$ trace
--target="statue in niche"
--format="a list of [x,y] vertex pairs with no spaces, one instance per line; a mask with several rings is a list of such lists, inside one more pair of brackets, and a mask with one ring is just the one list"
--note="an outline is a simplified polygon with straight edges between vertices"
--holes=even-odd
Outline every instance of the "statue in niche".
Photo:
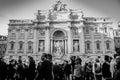
[[74,52],[78,52],[79,50],[79,41],[74,41],[73,44],[73,50]]
[[44,41],[40,40],[42,41],[39,41],[39,49],[40,53],[42,51],[44,51]]
[[64,45],[63,41],[55,41],[54,44],[54,55],[58,58],[59,58],[63,55],[64,51]]

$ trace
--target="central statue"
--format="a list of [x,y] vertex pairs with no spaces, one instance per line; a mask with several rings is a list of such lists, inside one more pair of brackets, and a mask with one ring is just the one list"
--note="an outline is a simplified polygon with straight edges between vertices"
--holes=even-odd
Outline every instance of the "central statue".
[[67,5],[66,4],[62,4],[62,2],[60,0],[58,1],[57,2],[53,7],[53,11],[66,11],[67,10],[66,7]]

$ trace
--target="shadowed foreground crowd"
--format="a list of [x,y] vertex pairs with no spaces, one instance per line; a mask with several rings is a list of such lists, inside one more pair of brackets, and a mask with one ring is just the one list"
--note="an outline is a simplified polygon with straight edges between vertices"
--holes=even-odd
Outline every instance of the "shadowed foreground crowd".
[[112,58],[109,56],[105,55],[104,58],[104,62],[101,61],[99,56],[93,61],[90,60],[82,64],[82,61],[80,57],[72,56],[70,59],[70,61],[64,60],[65,61],[61,64],[55,63],[53,64],[52,60],[52,56],[50,54],[46,54],[44,53],[41,58],[41,60],[37,65],[35,62],[33,58],[33,57],[30,56],[28,57],[29,61],[25,63],[23,63],[22,58],[20,55],[18,60],[13,59],[8,62],[10,63],[6,63],[2,57],[0,60],[0,80],[120,80],[120,56],[115,55],[114,58]]

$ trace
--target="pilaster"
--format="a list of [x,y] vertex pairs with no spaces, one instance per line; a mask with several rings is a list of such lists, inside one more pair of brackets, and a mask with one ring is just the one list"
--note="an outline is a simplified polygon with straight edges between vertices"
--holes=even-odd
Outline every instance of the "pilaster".
[[68,33],[68,54],[72,53],[72,43],[71,32],[71,28],[69,28]]
[[84,30],[82,25],[79,30],[80,30],[80,34],[79,32],[80,38],[80,43],[79,41],[80,45],[80,54],[85,54],[85,48],[84,35]]
[[50,53],[50,40],[49,33],[50,35],[49,31],[49,28],[46,28],[45,41],[45,49],[46,53]]

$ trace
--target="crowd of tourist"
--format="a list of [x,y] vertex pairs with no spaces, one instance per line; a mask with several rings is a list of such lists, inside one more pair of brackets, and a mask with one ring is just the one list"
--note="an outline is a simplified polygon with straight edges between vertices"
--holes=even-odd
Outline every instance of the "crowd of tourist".
[[70,61],[66,60],[64,60],[62,64],[56,62],[54,63],[53,64],[52,55],[44,53],[41,57],[41,61],[36,65],[36,63],[32,56],[28,56],[29,61],[27,62],[23,62],[22,59],[22,55],[21,57],[20,55],[18,60],[12,59],[7,64],[4,60],[4,58],[1,58],[0,61],[0,80],[120,80],[120,56],[116,55],[115,54],[113,58],[107,55],[104,56],[104,61],[101,61],[100,58],[102,57],[98,56],[94,61],[91,61],[90,59],[83,64],[82,62],[83,62],[81,58],[77,56],[72,56],[70,59]]

